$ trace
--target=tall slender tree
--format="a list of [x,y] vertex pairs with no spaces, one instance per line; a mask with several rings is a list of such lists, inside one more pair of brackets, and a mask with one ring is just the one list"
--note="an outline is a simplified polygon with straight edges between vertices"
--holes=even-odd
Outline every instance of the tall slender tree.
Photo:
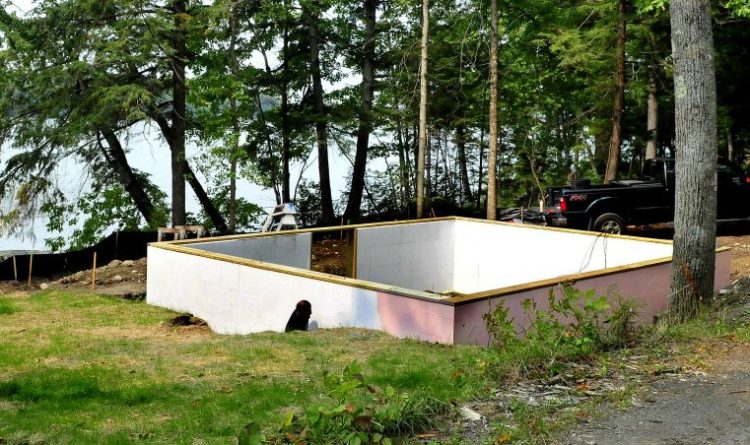
[[310,0],[303,4],[303,14],[308,30],[310,58],[310,74],[312,83],[313,105],[318,157],[318,165],[322,220],[322,224],[331,224],[335,218],[331,190],[328,154],[328,141],[327,116],[322,83],[320,54],[321,38],[319,26],[321,5],[321,0]]
[[627,0],[618,0],[618,33],[616,47],[615,97],[613,108],[612,123],[612,130],[609,143],[608,155],[604,180],[607,183],[615,179],[618,173],[622,141],[624,104],[625,94],[625,55],[627,12]]
[[376,57],[375,48],[377,0],[365,0],[363,14],[365,29],[362,45],[361,63],[362,79],[360,89],[360,106],[358,114],[358,124],[356,142],[356,150],[348,202],[344,214],[344,218],[349,221],[359,216],[363,192],[365,185],[365,176],[369,147],[369,141],[373,123],[372,110],[373,102],[375,61]]
[[425,189],[425,159],[427,155],[427,144],[428,138],[427,129],[428,85],[428,51],[429,29],[429,0],[422,0],[422,31],[421,36],[420,71],[419,129],[418,145],[416,215],[418,219],[424,217]]
[[647,131],[648,137],[645,154],[645,160],[656,158],[657,154],[658,136],[658,100],[657,98],[656,67],[654,63],[649,66],[648,92],[647,107]]
[[487,183],[487,201],[486,205],[487,215],[487,219],[495,220],[497,216],[497,176],[498,134],[498,21],[497,0],[491,0],[491,14],[490,18],[491,24],[490,53],[490,92],[489,115],[489,141]]
[[186,224],[185,199],[185,186],[186,172],[184,167],[186,158],[185,150],[186,110],[185,65],[187,58],[187,13],[185,0],[174,0],[172,7],[174,22],[173,38],[174,53],[171,58],[172,74],[172,91],[173,95],[171,117],[172,122],[170,143],[171,153],[172,185],[172,225],[178,225]]

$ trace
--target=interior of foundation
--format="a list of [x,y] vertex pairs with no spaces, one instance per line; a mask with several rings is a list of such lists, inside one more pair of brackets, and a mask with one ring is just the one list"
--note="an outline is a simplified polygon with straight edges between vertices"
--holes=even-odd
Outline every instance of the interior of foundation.
[[[327,232],[296,232],[191,242],[185,247],[247,259],[347,277],[434,294],[436,298],[454,295],[464,295],[588,272],[604,270],[669,257],[672,253],[672,244],[624,237],[613,237],[595,233],[542,229],[535,227],[459,219],[442,219],[386,225],[361,226],[354,229],[338,229]],[[320,264],[321,256],[332,256],[335,260]]]

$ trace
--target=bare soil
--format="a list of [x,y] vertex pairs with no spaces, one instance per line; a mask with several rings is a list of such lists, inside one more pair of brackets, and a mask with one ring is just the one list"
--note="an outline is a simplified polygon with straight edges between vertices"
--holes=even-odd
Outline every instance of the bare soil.
[[737,235],[735,236],[721,236],[717,237],[717,245],[731,248],[732,261],[731,272],[731,276],[732,280],[750,276],[750,235]]
[[654,382],[645,390],[641,391],[632,402],[632,408],[624,413],[613,407],[604,407],[603,418],[584,425],[560,443],[575,445],[693,445],[703,444],[720,445],[750,444],[750,376],[744,359],[750,351],[749,345],[729,345],[731,350],[717,355],[706,364],[707,372],[680,373]]
[[315,271],[341,276],[346,276],[346,260],[348,244],[348,239],[324,239],[313,243],[312,248],[312,257],[311,268]]
[[0,281],[0,293],[10,293],[44,289],[88,289],[100,294],[116,296],[132,299],[141,299],[145,296],[146,288],[146,257],[138,260],[128,260],[122,261],[114,260],[108,264],[96,268],[95,274],[91,269],[74,273],[53,280],[33,279],[30,290],[26,282]]
[[[736,342],[733,337],[696,344],[692,353],[699,366],[686,372],[678,372],[656,379],[642,388],[633,399],[630,409],[624,412],[613,406],[604,407],[600,418],[592,421],[584,420],[578,428],[557,443],[569,445],[742,445],[750,444],[750,372],[747,365],[747,358],[750,354],[750,344]],[[741,316],[750,310],[750,235],[718,236],[716,244],[732,248],[732,265],[731,276],[733,283],[728,293],[735,298],[733,314]]]

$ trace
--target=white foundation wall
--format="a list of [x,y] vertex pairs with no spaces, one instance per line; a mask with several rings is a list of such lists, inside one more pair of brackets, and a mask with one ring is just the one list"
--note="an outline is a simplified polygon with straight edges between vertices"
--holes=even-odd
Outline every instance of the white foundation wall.
[[392,285],[420,291],[429,291],[437,293],[453,291],[454,259],[454,221],[431,222],[362,228],[357,229],[356,274],[358,279]]
[[186,247],[248,259],[272,263],[309,270],[310,270],[312,233],[298,233],[297,234],[275,235],[202,242],[190,243]]
[[614,267],[672,256],[672,244],[609,237],[594,233],[590,235],[559,230],[544,230],[509,224],[489,224],[458,220],[455,229],[455,258],[454,285],[457,292],[470,293],[516,285],[568,275]]
[[299,300],[305,299],[311,302],[313,312],[311,319],[317,321],[321,328],[346,327],[357,327],[380,330],[381,325],[378,313],[378,297],[376,292],[283,273],[259,269],[243,265],[162,249],[150,246],[148,250],[147,303],[178,311],[188,312],[205,320],[215,332],[223,334],[245,334],[267,331],[283,332],[289,318]]

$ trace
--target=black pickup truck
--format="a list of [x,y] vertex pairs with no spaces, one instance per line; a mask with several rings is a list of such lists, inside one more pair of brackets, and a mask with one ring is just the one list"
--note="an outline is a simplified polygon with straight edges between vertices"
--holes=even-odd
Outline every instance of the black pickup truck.
[[[674,210],[674,160],[658,158],[646,162],[641,179],[613,181],[608,184],[592,186],[589,180],[573,180],[570,185],[547,188],[545,200],[545,217],[547,225],[620,234],[631,229],[668,227],[673,220]],[[750,220],[750,178],[736,165],[720,160],[718,164],[717,219],[721,222],[732,222]]]

